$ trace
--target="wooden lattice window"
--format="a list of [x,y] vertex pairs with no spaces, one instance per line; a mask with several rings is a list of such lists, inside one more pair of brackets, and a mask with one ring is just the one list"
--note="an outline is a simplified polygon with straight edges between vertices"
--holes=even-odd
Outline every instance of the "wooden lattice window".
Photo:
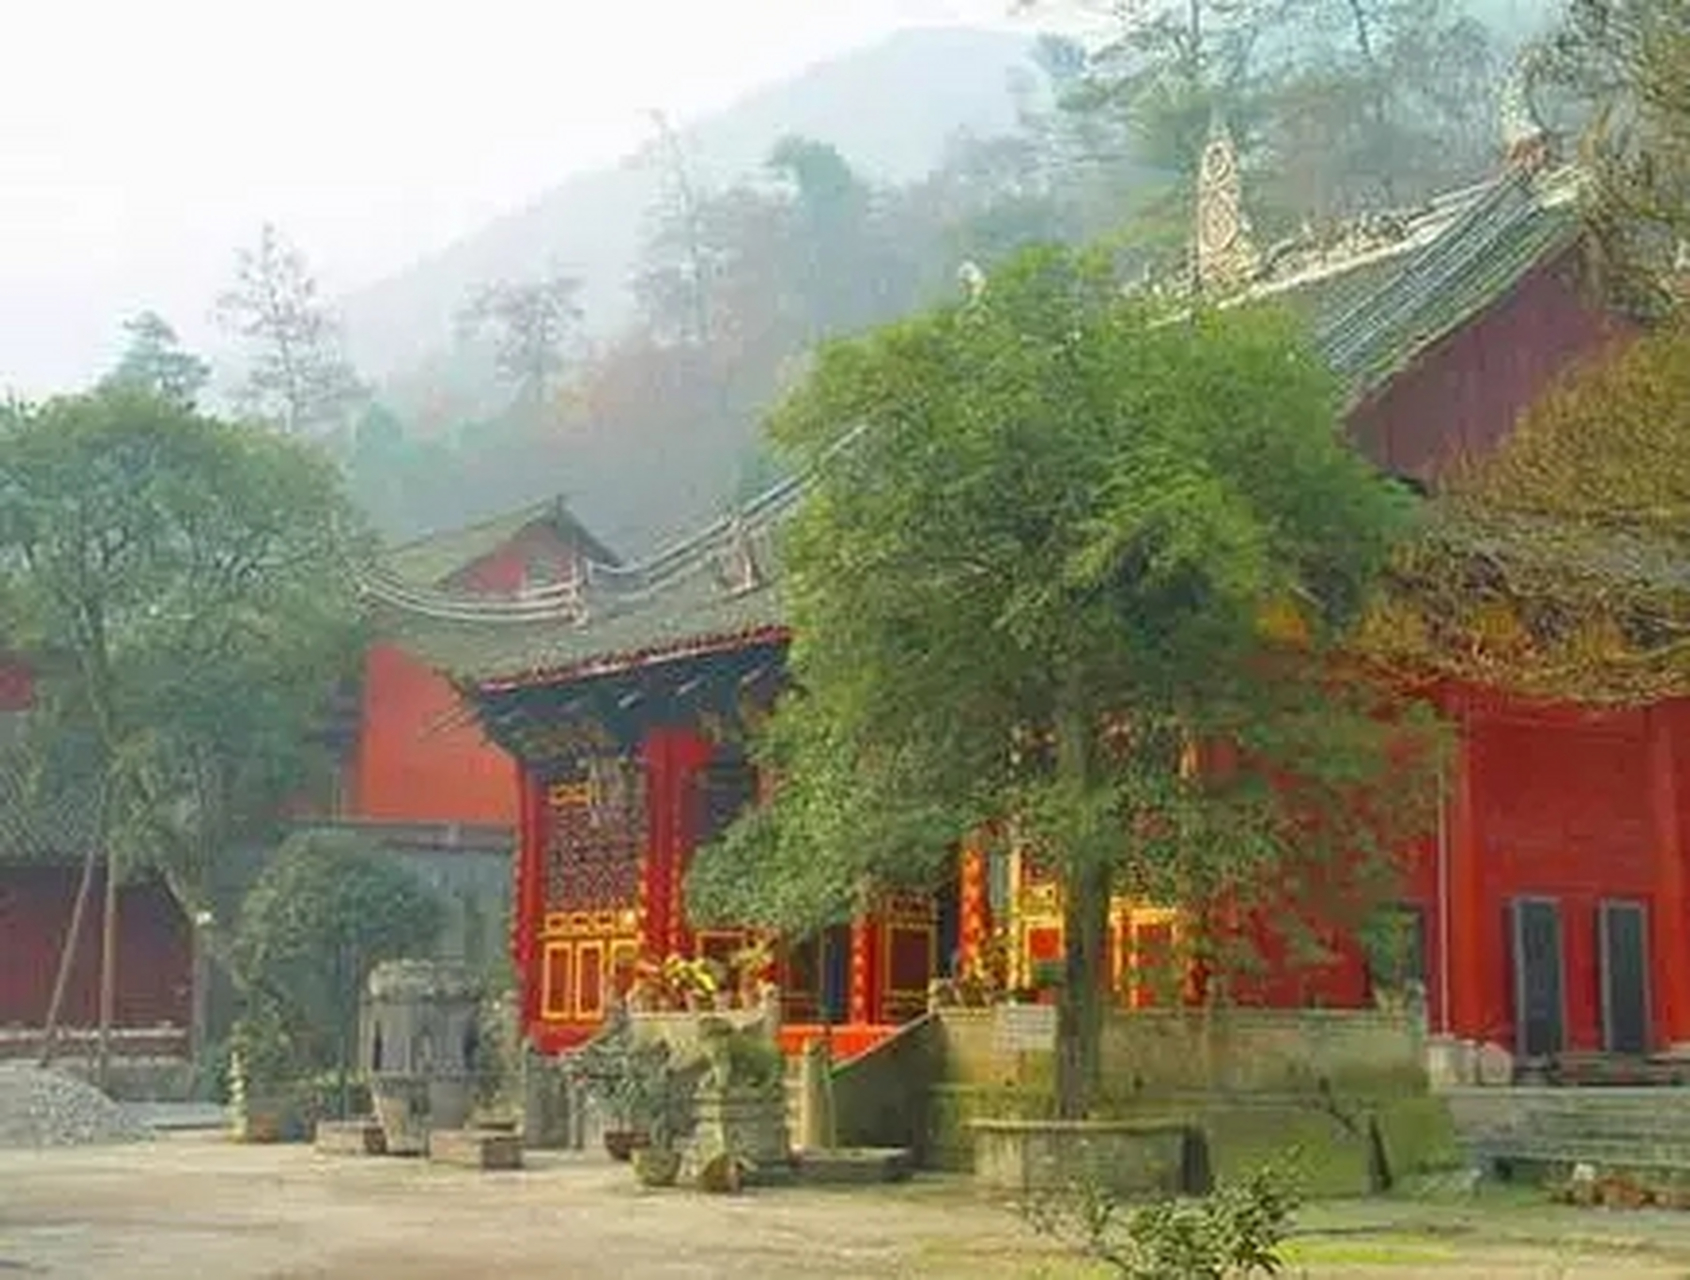
[[646,775],[641,764],[624,758],[606,757],[582,768],[578,776],[562,780],[551,788],[551,829],[547,854],[547,910],[552,911],[597,911],[632,907],[637,902],[641,859],[647,839]]

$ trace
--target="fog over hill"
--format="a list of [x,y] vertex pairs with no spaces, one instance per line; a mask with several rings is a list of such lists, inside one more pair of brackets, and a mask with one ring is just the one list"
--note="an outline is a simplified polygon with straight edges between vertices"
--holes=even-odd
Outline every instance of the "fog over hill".
[[[703,179],[720,186],[757,171],[778,139],[793,133],[831,143],[864,175],[887,182],[910,181],[929,172],[949,139],[962,129],[989,135],[1012,127],[1016,117],[1015,81],[1032,84],[1031,37],[1012,33],[951,28],[912,30],[822,64],[742,100],[736,107],[679,129],[690,162]],[[541,198],[402,272],[343,299],[353,358],[368,375],[385,379],[411,371],[450,342],[454,314],[472,288],[494,280],[531,278],[553,268],[581,277],[588,330],[599,334],[619,327],[631,314],[627,285],[649,217],[664,182],[654,145],[616,166],[569,176]]]

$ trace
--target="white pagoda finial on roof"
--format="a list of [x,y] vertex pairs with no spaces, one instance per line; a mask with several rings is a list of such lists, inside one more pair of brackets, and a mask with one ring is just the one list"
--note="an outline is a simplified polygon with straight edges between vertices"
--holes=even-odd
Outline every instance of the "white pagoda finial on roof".
[[1258,267],[1258,259],[1242,197],[1242,182],[1236,144],[1218,108],[1212,118],[1208,140],[1201,154],[1197,182],[1195,258],[1198,284],[1204,290],[1238,289],[1248,283]]
[[964,292],[967,302],[971,304],[978,303],[983,295],[987,284],[987,278],[983,269],[971,259],[963,262],[958,269],[957,274],[958,282]]
[[1535,99],[1535,91],[1543,63],[1543,49],[1532,44],[1526,48],[1515,62],[1502,91],[1500,105],[1502,139],[1505,163],[1508,167],[1534,171],[1544,166],[1551,157],[1551,133],[1541,117]]

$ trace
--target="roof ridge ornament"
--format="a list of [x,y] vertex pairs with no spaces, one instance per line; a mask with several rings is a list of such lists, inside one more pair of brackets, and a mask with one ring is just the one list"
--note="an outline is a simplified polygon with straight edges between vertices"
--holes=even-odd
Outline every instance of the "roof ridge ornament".
[[731,597],[750,593],[764,585],[764,578],[750,533],[742,512],[737,509],[730,518],[727,532],[728,546],[717,561],[718,580],[724,591]]
[[987,274],[973,259],[966,259],[960,265],[957,272],[958,283],[963,291],[966,304],[972,306],[980,303],[987,287]]
[[1259,261],[1243,199],[1241,173],[1237,145],[1218,106],[1212,112],[1208,139],[1201,152],[1197,176],[1195,256],[1196,282],[1201,291],[1238,289],[1247,284],[1256,272]]
[[1537,101],[1537,92],[1545,64],[1545,50],[1541,44],[1528,44],[1516,59],[1504,84],[1500,100],[1500,122],[1505,166],[1508,170],[1535,173],[1545,168],[1552,159],[1552,134],[1542,117]]

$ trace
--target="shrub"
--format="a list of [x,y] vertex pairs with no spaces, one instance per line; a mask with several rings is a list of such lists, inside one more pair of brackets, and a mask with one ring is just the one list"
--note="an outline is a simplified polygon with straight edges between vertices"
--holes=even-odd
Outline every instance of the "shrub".
[[440,900],[403,866],[354,835],[307,831],[286,841],[243,900],[232,949],[232,968],[242,996],[242,1013],[231,1037],[249,1081],[267,1088],[290,1085],[330,1071],[336,1075],[343,1114],[357,1042],[357,1026],[365,980],[376,963],[426,953],[437,937],[444,915]]
[[1126,1280],[1238,1280],[1278,1274],[1284,1266],[1283,1249],[1298,1200],[1285,1169],[1269,1166],[1200,1198],[1165,1198],[1130,1207],[1092,1177],[1081,1177],[1062,1193],[1038,1199],[1025,1208],[1033,1229],[1105,1265]]

